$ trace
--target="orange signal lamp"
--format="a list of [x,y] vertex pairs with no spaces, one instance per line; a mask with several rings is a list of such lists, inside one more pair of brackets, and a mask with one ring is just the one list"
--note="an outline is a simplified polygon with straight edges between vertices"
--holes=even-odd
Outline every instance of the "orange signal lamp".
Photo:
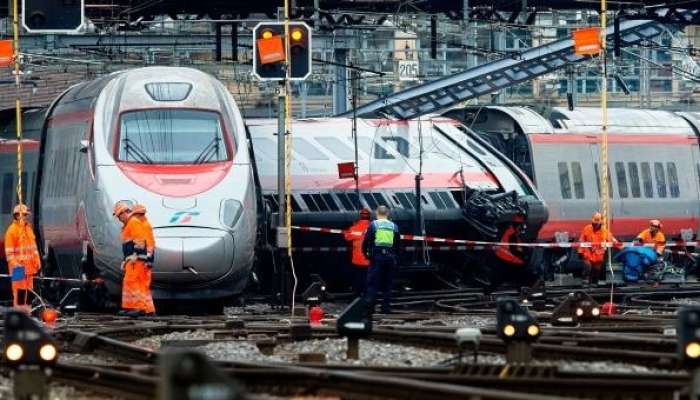
[[273,34],[271,30],[270,32],[269,30],[267,31],[263,31],[262,36],[263,39],[268,39],[272,38]]
[[48,324],[52,324],[56,322],[58,315],[57,311],[51,308],[47,308],[42,311],[41,318],[42,316],[42,321]]
[[303,39],[303,32],[299,29],[294,29],[291,33],[291,39],[295,41],[299,41]]

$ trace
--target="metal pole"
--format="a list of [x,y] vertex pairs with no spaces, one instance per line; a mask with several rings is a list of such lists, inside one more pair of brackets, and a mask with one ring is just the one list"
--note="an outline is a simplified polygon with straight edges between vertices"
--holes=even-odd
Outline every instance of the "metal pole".
[[359,168],[358,161],[359,163],[358,144],[357,119],[357,101],[358,91],[357,84],[358,86],[359,73],[353,69],[351,70],[352,100],[353,115],[352,120],[352,132],[354,143],[354,171],[355,189],[357,200],[356,208],[360,210],[361,206],[359,184]]
[[215,61],[220,62],[222,59],[222,24],[220,23],[215,23]]
[[[286,221],[285,215],[286,209],[286,194],[285,177],[286,173],[285,168],[286,153],[285,144],[286,135],[285,134],[285,96],[281,94],[278,98],[278,156],[278,201],[279,207],[278,228],[278,232],[285,231]],[[278,235],[278,247],[286,247],[286,239],[282,240],[281,235]]]
[[233,22],[232,24],[231,22],[231,40],[232,62],[237,64],[238,60],[238,24],[237,22]]
[[22,132],[23,128],[22,123],[21,88],[20,48],[19,35],[20,31],[19,24],[19,9],[18,0],[13,0],[13,50],[14,64],[15,86],[15,108],[16,128],[17,150],[17,171],[18,181],[16,191],[17,192],[18,204],[24,204],[23,200],[22,185],[23,157],[22,146]]

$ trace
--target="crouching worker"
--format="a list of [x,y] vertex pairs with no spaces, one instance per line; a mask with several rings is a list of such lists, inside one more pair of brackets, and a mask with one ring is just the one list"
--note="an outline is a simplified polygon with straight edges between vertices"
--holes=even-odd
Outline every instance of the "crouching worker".
[[121,232],[121,239],[123,256],[122,269],[124,273],[122,288],[122,309],[118,314],[136,317],[146,315],[155,315],[155,309],[150,288],[151,282],[151,270],[153,261],[155,244],[152,227],[145,216],[146,208],[138,204],[131,209],[125,202],[117,202],[114,209],[114,215],[123,225]]
[[524,229],[525,217],[523,214],[517,214],[512,217],[511,222],[502,233],[500,240],[501,243],[508,243],[508,245],[498,246],[493,254],[495,262],[492,263],[489,276],[489,285],[485,287],[484,291],[488,296],[494,291],[504,282],[511,281],[520,287],[525,286],[533,286],[538,280],[538,274],[529,266],[528,253],[525,247],[520,245],[522,242],[522,234]]
[[393,277],[398,263],[400,239],[400,233],[397,225],[388,220],[390,210],[385,206],[379,206],[376,211],[376,220],[370,223],[362,245],[364,253],[370,261],[367,279],[367,291],[366,296],[370,311],[373,312],[380,285],[383,293],[382,305],[381,309],[382,313],[391,313],[391,292],[393,285]]
[[4,240],[5,251],[8,267],[8,271],[11,276],[11,283],[14,307],[20,308],[25,311],[30,311],[30,298],[29,294],[33,287],[33,281],[34,277],[39,271],[41,267],[41,263],[39,254],[36,243],[36,239],[32,228],[27,219],[30,212],[29,208],[25,204],[20,204],[14,207],[13,214],[13,220],[6,232]]

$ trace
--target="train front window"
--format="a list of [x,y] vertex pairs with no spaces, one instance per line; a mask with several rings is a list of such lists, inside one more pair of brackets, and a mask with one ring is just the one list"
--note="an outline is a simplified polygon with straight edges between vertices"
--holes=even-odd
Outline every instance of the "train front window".
[[122,161],[146,164],[201,164],[229,160],[228,150],[223,135],[220,116],[215,112],[196,110],[170,109],[149,110],[128,112],[121,115],[118,160]]

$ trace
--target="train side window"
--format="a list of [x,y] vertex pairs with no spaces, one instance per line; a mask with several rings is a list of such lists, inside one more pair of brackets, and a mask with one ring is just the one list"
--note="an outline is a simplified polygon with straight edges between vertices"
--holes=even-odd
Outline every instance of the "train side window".
[[1,198],[2,205],[1,209],[3,214],[10,214],[14,205],[12,203],[14,191],[13,183],[14,179],[14,175],[11,173],[7,173],[3,175],[2,188],[2,200]]
[[[337,157],[341,160],[345,161],[352,160],[355,158],[353,149],[345,143],[336,137],[324,136],[315,138],[315,140],[319,143],[326,149],[331,152]],[[362,159],[362,157],[359,153],[357,158]]]
[[639,175],[638,167],[636,163],[632,162],[628,162],[628,169],[630,180],[630,184],[631,194],[633,198],[641,198],[641,191]]
[[406,158],[410,157],[409,148],[409,142],[405,138],[393,136],[391,137],[382,137],[383,141],[389,146],[396,150],[396,152]]
[[375,200],[371,193],[363,193],[362,196],[365,200],[370,209],[374,210],[375,209],[379,206],[378,205]]
[[351,211],[355,209],[355,208],[345,193],[337,193],[336,195],[340,200],[343,206],[346,210]]
[[651,174],[650,164],[647,162],[642,162],[641,164],[642,180],[644,189],[644,193],[646,198],[653,198],[653,184]]
[[446,192],[439,192],[440,197],[443,201],[447,209],[448,208],[455,208],[450,195]]
[[623,162],[616,162],[615,164],[616,178],[617,176],[618,191],[621,198],[628,198],[628,190],[627,179],[624,164]]
[[436,207],[439,209],[444,209],[446,208],[443,203],[439,196],[436,192],[430,192],[428,193]]
[[582,175],[581,163],[577,162],[572,162],[571,164],[574,192],[576,199],[583,199],[585,196],[584,185]]
[[358,193],[352,192],[348,192],[347,195],[350,201],[354,208],[354,209],[358,210],[362,208],[363,207],[357,194]]
[[667,198],[666,179],[664,168],[662,162],[654,162],[655,177],[657,186],[657,193],[660,198]]
[[319,207],[316,204],[310,194],[302,194],[301,196],[304,201],[306,204],[309,211],[319,211]]
[[324,154],[316,147],[312,145],[309,141],[301,138],[293,138],[293,150],[299,153],[305,158],[309,160],[328,160],[329,158]]
[[559,162],[558,167],[560,183],[561,195],[563,199],[571,199],[572,195],[571,190],[569,171],[567,163],[563,162]]
[[329,211],[330,208],[326,203],[320,194],[312,194],[311,196],[316,204],[319,208],[320,211]]
[[377,204],[382,205],[389,207],[391,207],[384,197],[381,193],[374,193],[372,194]]
[[667,162],[667,167],[668,179],[670,195],[673,198],[678,198],[680,195],[680,191],[677,172],[676,166],[674,162]]
[[408,198],[406,194],[404,193],[396,192],[396,196],[404,209],[413,209],[411,202]]

